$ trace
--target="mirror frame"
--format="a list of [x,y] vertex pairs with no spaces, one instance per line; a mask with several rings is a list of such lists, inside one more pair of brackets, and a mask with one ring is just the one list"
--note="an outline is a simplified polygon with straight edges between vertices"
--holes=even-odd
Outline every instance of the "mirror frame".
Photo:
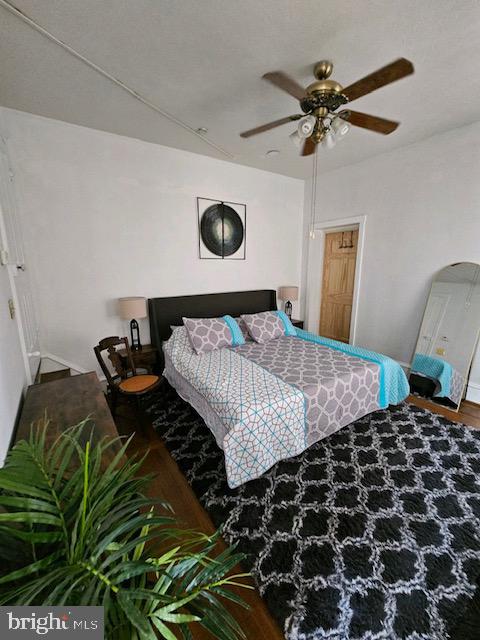
[[[460,264],[470,264],[480,268],[480,263],[468,261],[459,261],[447,265],[436,271],[430,282],[430,287],[418,331],[409,369],[408,380],[410,384],[411,369],[419,341],[423,324],[432,293],[432,288],[439,274],[450,267],[454,267]],[[472,366],[473,358],[478,348],[480,336],[480,320],[473,349],[467,362],[468,366],[467,365],[462,391],[461,400],[455,409],[447,407],[450,410],[458,413],[460,409],[461,403],[464,400],[465,390],[468,385],[469,374]],[[430,398],[425,398],[434,405],[436,404],[434,400]]]

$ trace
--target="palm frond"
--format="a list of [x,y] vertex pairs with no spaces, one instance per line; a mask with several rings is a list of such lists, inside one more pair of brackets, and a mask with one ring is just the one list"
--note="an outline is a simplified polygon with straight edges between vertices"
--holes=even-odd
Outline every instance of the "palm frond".
[[93,421],[89,418],[63,432],[51,447],[47,446],[46,431],[49,422],[46,416],[43,422],[33,427],[28,440],[20,441],[12,448],[0,473],[0,556],[7,559],[0,581],[0,604],[57,605],[102,605],[105,609],[106,637],[118,640],[154,640],[160,636],[167,640],[177,640],[177,632],[186,640],[191,640],[190,624],[199,623],[219,640],[241,640],[245,634],[221,601],[229,601],[241,606],[247,606],[231,586],[252,587],[242,582],[247,574],[231,572],[244,557],[232,548],[217,552],[218,532],[212,536],[178,527],[170,506],[162,500],[151,500],[145,496],[151,477],[141,475],[143,458],[127,457],[130,439],[114,438],[93,439]]

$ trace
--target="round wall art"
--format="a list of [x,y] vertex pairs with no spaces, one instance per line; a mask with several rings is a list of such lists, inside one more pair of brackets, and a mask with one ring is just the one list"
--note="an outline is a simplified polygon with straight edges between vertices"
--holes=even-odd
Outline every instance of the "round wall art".
[[241,204],[224,202],[201,198],[197,198],[199,226],[199,256],[203,259],[245,259],[245,238],[246,206]]

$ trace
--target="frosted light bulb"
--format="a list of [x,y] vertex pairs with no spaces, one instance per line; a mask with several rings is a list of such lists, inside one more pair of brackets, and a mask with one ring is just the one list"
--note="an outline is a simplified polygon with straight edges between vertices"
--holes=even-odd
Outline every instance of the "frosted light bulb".
[[338,138],[338,139],[342,139],[351,129],[351,125],[346,121],[341,118],[337,117],[332,124],[333,129]]
[[296,130],[291,134],[289,136],[290,140],[294,143],[297,148],[301,148],[303,141],[302,137],[299,134],[297,130]]
[[336,142],[335,135],[333,131],[329,130],[326,135],[325,138],[325,144],[328,149],[333,149],[335,146]]
[[305,139],[312,134],[315,127],[316,122],[316,118],[312,115],[308,115],[300,119],[297,129],[298,134],[301,138]]

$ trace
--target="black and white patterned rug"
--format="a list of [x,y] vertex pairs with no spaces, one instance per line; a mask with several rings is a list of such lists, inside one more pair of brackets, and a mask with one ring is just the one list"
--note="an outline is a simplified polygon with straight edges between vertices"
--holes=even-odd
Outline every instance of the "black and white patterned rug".
[[248,558],[248,564],[271,613],[281,625],[288,640],[365,640],[386,639],[435,640],[480,638],[478,596],[475,592],[480,571],[480,432],[407,404],[371,414],[315,445],[296,458],[280,462],[262,477],[232,491],[226,483],[223,456],[206,425],[193,409],[168,387],[150,406],[153,423],[199,499],[229,543],[236,542]]

